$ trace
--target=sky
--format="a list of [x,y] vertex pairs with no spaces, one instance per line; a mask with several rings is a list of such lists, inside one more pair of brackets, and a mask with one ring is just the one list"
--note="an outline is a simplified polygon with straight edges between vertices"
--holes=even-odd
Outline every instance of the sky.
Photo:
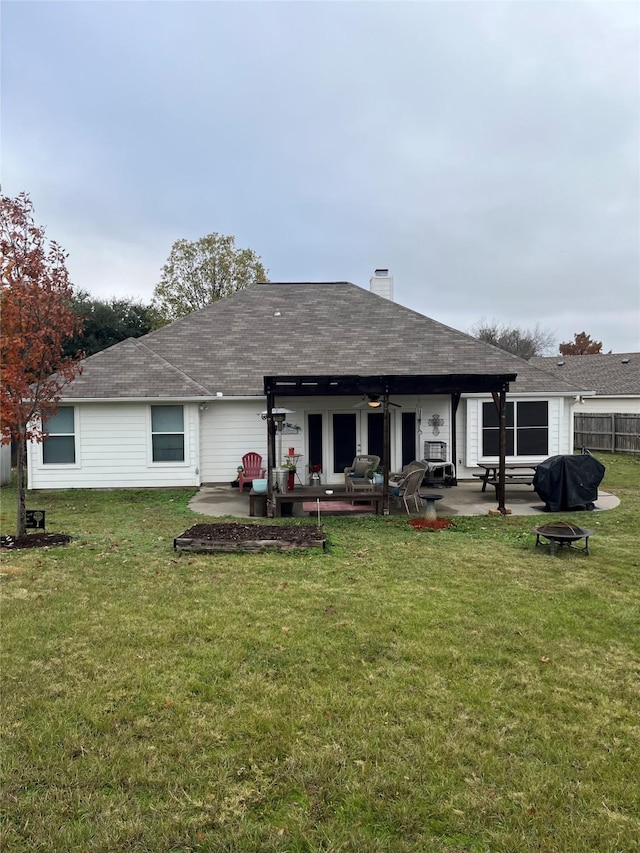
[[274,281],[350,281],[366,288],[375,268],[388,268],[394,277],[394,301],[465,332],[484,319],[529,329],[537,324],[562,343],[583,330],[614,352],[640,351],[640,3],[506,0],[502,2],[330,2],[38,2],[2,0],[1,131],[2,193],[30,193],[38,223],[69,252],[68,267],[74,286],[99,298],[130,297],[149,303],[174,240],[216,232],[234,235],[238,246],[257,251]]

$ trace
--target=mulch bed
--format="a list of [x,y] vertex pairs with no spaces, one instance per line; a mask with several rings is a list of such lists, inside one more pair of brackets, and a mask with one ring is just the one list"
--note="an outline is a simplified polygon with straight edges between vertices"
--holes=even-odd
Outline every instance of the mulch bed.
[[17,539],[13,536],[7,535],[0,535],[0,548],[8,550],[15,550],[31,548],[37,548],[66,545],[72,540],[68,534],[39,532],[37,533],[27,534]]
[[422,530],[433,531],[445,529],[449,527],[454,526],[454,522],[450,519],[444,518],[438,518],[434,520],[429,520],[422,518],[417,518],[413,519],[410,519],[407,523],[417,530]]
[[178,550],[221,550],[225,551],[240,550],[258,550],[271,547],[286,549],[317,547],[323,547],[325,542],[324,532],[315,525],[279,525],[232,523],[214,523],[210,524],[196,524],[174,539],[174,547]]

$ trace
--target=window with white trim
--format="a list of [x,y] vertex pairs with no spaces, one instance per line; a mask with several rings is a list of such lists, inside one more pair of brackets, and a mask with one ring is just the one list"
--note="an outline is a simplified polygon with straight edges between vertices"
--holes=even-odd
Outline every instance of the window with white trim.
[[[511,401],[506,403],[506,456],[546,456],[548,452],[548,401]],[[482,457],[497,457],[499,453],[499,422],[497,408],[493,402],[482,402]]]
[[76,460],[75,443],[75,430],[74,407],[70,406],[60,406],[54,414],[44,420],[43,429],[46,435],[43,441],[43,464],[75,464]]
[[182,405],[158,405],[151,407],[152,455],[152,462],[183,462],[185,458],[184,410]]

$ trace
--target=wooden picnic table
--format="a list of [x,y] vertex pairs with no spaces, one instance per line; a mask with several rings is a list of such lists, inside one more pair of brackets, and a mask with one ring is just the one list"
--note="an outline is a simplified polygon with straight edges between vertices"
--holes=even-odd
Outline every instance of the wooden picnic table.
[[[523,462],[512,462],[505,465],[505,483],[516,484],[532,485],[534,476],[539,463]],[[487,485],[492,485],[497,489],[499,474],[499,463],[477,463],[479,468],[484,470],[480,473],[472,475],[481,479],[482,485],[482,492],[486,491]]]

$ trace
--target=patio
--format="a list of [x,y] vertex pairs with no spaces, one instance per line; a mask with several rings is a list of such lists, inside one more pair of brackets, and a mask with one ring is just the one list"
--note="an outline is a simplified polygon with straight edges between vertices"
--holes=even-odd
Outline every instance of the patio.
[[[496,510],[497,504],[493,491],[482,492],[479,481],[459,481],[457,486],[437,490],[442,497],[437,506],[437,515],[446,517],[487,515],[490,510]],[[195,512],[212,517],[231,516],[241,518],[249,518],[249,493],[240,494],[236,488],[232,488],[229,484],[203,485],[190,502],[189,507]],[[547,518],[551,516],[544,511],[544,506],[537,494],[528,486],[514,486],[506,490],[506,506],[512,515],[537,515]],[[619,499],[607,492],[599,490],[595,512],[610,510],[619,505]],[[395,502],[390,506],[393,515],[406,515],[403,507]],[[307,516],[299,504],[294,504],[295,515],[301,517]],[[317,491],[320,500],[325,492],[321,487]]]

